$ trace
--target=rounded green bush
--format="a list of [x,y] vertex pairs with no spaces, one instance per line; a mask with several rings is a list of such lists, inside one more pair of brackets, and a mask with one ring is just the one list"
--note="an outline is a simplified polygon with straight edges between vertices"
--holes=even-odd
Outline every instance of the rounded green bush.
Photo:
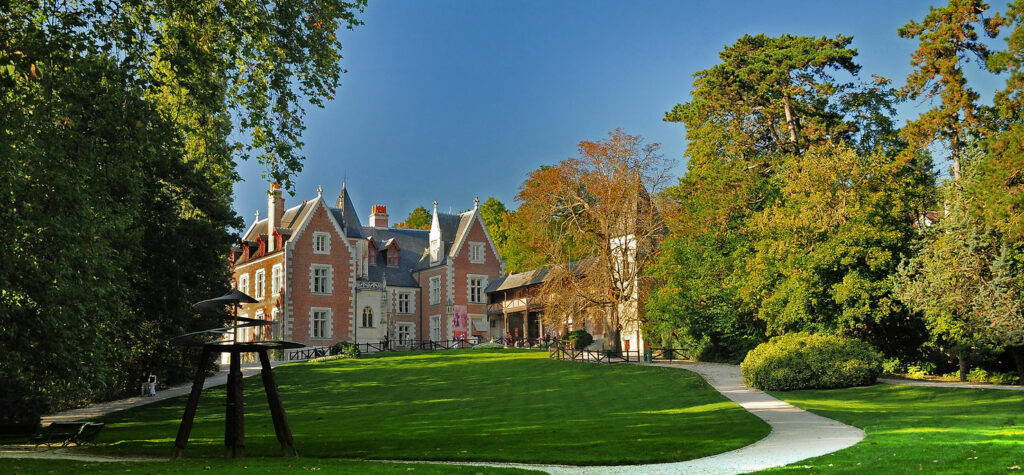
[[580,329],[569,332],[565,335],[564,340],[569,341],[572,347],[576,349],[583,349],[592,344],[594,341],[593,337],[590,333],[583,329]]
[[761,344],[749,352],[741,365],[744,382],[748,386],[764,390],[831,389],[874,384],[882,369],[882,357],[870,344],[854,339],[832,336],[795,333],[773,338],[768,342]]

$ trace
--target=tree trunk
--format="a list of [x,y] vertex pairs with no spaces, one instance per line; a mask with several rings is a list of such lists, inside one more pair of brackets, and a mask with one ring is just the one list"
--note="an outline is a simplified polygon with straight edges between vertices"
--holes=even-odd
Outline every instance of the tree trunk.
[[968,364],[968,351],[961,351],[958,356],[959,362],[959,379],[962,383],[967,381]]
[[1013,356],[1017,372],[1018,378],[1018,384],[1024,384],[1024,346],[1016,346],[1010,348],[1010,351]]
[[617,354],[621,354],[621,344],[620,331],[617,312],[613,304],[612,308],[607,309],[605,313],[605,326],[604,330],[606,339],[611,339],[611,350]]
[[790,141],[793,146],[793,153],[799,153],[797,130],[796,129],[796,120],[793,116],[792,107],[789,99],[787,96],[784,101],[784,110],[786,118],[787,127],[790,137]]

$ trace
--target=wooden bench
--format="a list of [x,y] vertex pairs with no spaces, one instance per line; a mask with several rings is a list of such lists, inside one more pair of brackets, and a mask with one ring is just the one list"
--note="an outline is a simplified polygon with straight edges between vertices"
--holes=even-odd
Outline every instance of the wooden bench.
[[85,443],[94,441],[105,424],[103,423],[81,422],[54,422],[43,427],[29,439],[37,445],[44,444],[48,446],[59,442],[63,447],[73,443],[77,445],[81,445]]

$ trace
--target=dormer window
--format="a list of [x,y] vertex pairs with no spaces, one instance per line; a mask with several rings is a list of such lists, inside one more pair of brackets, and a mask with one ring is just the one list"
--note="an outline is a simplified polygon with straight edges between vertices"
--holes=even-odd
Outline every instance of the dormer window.
[[441,243],[439,239],[432,239],[430,243],[430,255],[432,264],[439,261],[440,257],[441,247]]
[[375,240],[371,237],[368,241],[368,265],[376,265],[377,259],[378,248]]
[[399,253],[398,248],[392,247],[387,250],[387,266],[392,267],[397,267],[399,264]]

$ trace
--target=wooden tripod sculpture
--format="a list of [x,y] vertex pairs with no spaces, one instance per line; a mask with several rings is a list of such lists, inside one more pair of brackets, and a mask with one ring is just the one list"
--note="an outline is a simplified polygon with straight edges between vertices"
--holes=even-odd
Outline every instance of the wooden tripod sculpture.
[[[192,306],[198,311],[218,311],[228,304],[233,307],[233,326],[191,333],[174,338],[171,343],[187,346],[202,346],[202,352],[192,388],[178,432],[172,458],[180,458],[186,448],[206,376],[206,367],[211,355],[229,353],[230,367],[227,382],[225,433],[226,458],[244,457],[245,435],[244,424],[243,383],[240,365],[241,353],[257,352],[261,363],[261,374],[276,434],[284,456],[297,456],[294,441],[271,367],[267,350],[303,347],[298,343],[278,340],[247,342],[238,342],[237,328],[273,325],[272,321],[237,317],[237,308],[240,303],[249,303],[257,301],[238,290],[224,296],[200,302]],[[201,335],[222,334],[232,331],[234,336],[232,341],[201,342]]]

